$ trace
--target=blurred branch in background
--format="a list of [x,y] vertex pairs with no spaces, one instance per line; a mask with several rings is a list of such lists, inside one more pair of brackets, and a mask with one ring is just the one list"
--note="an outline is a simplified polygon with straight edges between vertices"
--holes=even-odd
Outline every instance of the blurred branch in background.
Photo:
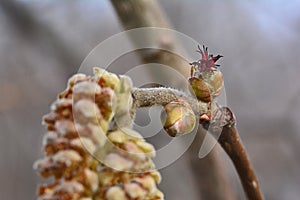
[[[125,30],[144,27],[149,27],[170,28],[171,26],[163,12],[156,1],[151,1],[143,0],[139,1],[125,0],[111,0],[117,14]],[[167,32],[162,31],[158,31],[154,34],[144,35],[143,40],[147,40],[147,43],[157,47],[166,49],[167,50],[156,49],[140,50],[136,51],[144,63],[158,63],[169,66],[175,69],[185,76],[189,74],[189,69],[190,67],[189,62],[169,52],[179,52],[182,50],[179,45],[175,42],[171,35]],[[131,40],[134,45],[138,46],[139,42],[138,38],[130,35],[129,36]],[[163,78],[168,77],[169,74],[163,72],[160,73]],[[176,83],[178,80],[172,81]],[[152,70],[149,70],[150,75]],[[154,74],[157,76],[157,73]]]
[[[192,146],[188,152],[191,165],[190,169],[195,176],[195,181],[197,185],[197,188],[200,188],[198,195],[203,199],[208,200],[232,200],[237,199],[233,193],[228,176],[224,173],[226,170],[224,165],[221,165],[220,156],[217,151],[220,149],[215,149],[205,158],[201,160],[198,157],[198,151],[203,139],[201,136],[202,134],[199,130],[197,139],[193,142]],[[128,0],[110,0],[125,30],[142,27],[154,27],[169,28],[171,27],[169,23],[166,19],[166,17],[156,1],[138,0],[140,1]],[[190,67],[189,63],[178,56],[165,51],[155,49],[148,51],[138,51],[139,55],[144,62],[149,63],[160,63],[172,67],[180,72],[187,77]],[[159,39],[154,41],[161,43],[157,46],[164,46],[164,48],[168,48],[170,52],[178,50],[181,48],[173,39],[170,35],[156,35]],[[134,44],[135,42],[135,38],[130,38]],[[168,77],[164,73],[163,76]]]
[[8,20],[10,20],[12,27],[16,27],[15,28],[20,36],[20,37],[27,41],[36,42],[36,40],[46,42],[47,46],[43,46],[42,50],[46,52],[52,52],[59,59],[61,63],[67,67],[65,71],[68,72],[67,68],[72,66],[76,66],[80,63],[82,59],[78,51],[73,48],[69,47],[67,43],[46,24],[39,21],[26,6],[19,2],[12,0],[2,0],[0,3],[0,7],[4,12]]

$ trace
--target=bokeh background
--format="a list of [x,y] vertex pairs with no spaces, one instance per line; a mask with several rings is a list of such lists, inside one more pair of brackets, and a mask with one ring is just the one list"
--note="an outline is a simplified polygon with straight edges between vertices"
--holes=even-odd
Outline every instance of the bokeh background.
[[[298,200],[300,195],[300,153],[299,149],[300,139],[300,20],[300,2],[296,0],[246,0],[242,1],[234,0],[227,1],[215,0],[160,0],[159,3],[175,29],[195,39],[201,44],[206,44],[215,52],[225,56],[221,62],[225,79],[227,102],[237,115],[240,133],[258,175],[266,199],[279,200],[285,199]],[[70,75],[76,73],[81,63],[86,56],[97,44],[123,29],[109,1],[103,0],[52,0],[18,0],[0,1],[0,149],[0,199],[12,200],[35,199],[36,186],[41,180],[33,170],[32,165],[35,160],[42,156],[42,136],[45,131],[41,124],[41,117],[49,111],[49,106],[59,92],[63,90]],[[163,170],[163,181],[160,188],[166,193],[166,199],[177,200],[181,199],[196,200],[200,199],[197,189],[197,182],[184,154],[182,158]],[[225,170],[237,199],[245,199],[234,170],[224,155],[220,168]],[[121,62],[129,65],[139,59],[133,54]]]

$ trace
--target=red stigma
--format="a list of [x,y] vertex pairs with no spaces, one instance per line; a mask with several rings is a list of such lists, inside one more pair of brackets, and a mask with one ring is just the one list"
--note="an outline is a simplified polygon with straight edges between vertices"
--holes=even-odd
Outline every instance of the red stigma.
[[212,70],[216,70],[216,68],[220,65],[216,65],[216,62],[222,57],[221,55],[213,56],[211,53],[209,56],[208,49],[208,48],[203,45],[203,49],[202,50],[198,44],[198,48],[197,52],[199,52],[201,54],[202,58],[197,62],[198,70],[201,72],[211,72]]

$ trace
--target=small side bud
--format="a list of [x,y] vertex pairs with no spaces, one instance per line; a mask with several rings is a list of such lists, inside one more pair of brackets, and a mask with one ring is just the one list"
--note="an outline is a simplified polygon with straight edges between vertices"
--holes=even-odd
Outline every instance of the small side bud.
[[164,123],[164,128],[169,135],[173,137],[189,133],[194,129],[196,121],[196,118],[194,113],[192,109],[188,103],[182,100],[178,100],[171,102],[164,106],[164,109],[166,113],[166,117]]

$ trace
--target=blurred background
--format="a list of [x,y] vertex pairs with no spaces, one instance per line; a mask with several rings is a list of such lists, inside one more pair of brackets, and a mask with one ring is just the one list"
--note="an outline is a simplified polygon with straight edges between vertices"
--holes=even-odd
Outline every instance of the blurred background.
[[[285,199],[298,200],[300,195],[300,152],[299,148],[300,140],[300,20],[300,2],[296,0],[247,0],[243,1],[233,0],[229,1],[213,0],[160,0],[159,3],[175,30],[179,31],[208,46],[213,52],[225,55],[220,63],[225,80],[227,103],[236,113],[241,137],[256,170],[266,199],[279,200]],[[41,180],[33,170],[32,165],[36,159],[42,157],[42,138],[45,131],[41,124],[41,117],[49,111],[49,106],[55,99],[57,94],[65,88],[68,77],[76,72],[84,58],[97,44],[123,29],[110,2],[105,0],[51,0],[18,0],[0,1],[0,163],[0,191],[1,199],[11,200],[36,199],[36,186]],[[160,188],[165,192],[167,200],[199,200],[198,184],[202,177],[195,177],[190,167],[187,152],[176,162],[162,170],[163,178]],[[236,199],[245,199],[241,186],[233,168],[224,153],[220,151],[222,158],[219,167],[229,179],[229,184]],[[132,54],[121,61],[126,65],[139,62],[138,55]]]

